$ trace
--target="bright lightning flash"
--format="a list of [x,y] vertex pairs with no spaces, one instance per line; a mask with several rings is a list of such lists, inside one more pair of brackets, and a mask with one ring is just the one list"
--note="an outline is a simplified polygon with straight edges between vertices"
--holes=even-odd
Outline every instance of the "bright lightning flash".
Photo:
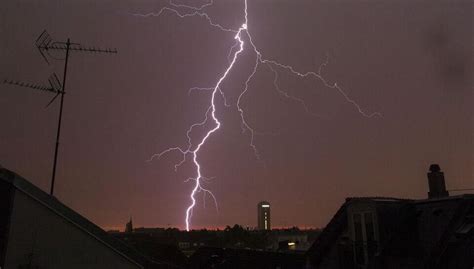
[[[300,78],[312,77],[320,81],[327,87],[337,90],[344,99],[349,103],[353,105],[362,116],[370,118],[376,116],[381,116],[381,114],[376,112],[368,114],[335,83],[333,84],[328,83],[321,75],[321,68],[328,63],[323,63],[317,72],[312,71],[306,72],[298,72],[294,67],[280,63],[274,60],[264,58],[254,43],[248,28],[248,19],[247,0],[244,0],[244,21],[240,28],[236,29],[227,28],[214,22],[210,16],[202,10],[213,5],[213,0],[201,6],[197,7],[169,2],[170,7],[165,7],[156,13],[140,14],[133,14],[142,17],[159,16],[165,12],[172,12],[180,18],[184,18],[197,16],[205,19],[211,27],[215,27],[224,32],[230,32],[234,34],[235,44],[230,48],[228,56],[229,64],[214,86],[204,88],[194,87],[189,90],[213,91],[212,92],[209,106],[202,121],[192,124],[188,129],[186,133],[188,143],[186,148],[178,147],[172,147],[152,156],[150,161],[155,158],[159,158],[165,154],[176,151],[183,155],[180,162],[174,165],[176,171],[180,166],[187,161],[187,156],[191,155],[196,171],[196,176],[188,179],[194,181],[194,187],[190,194],[191,204],[186,208],[185,219],[186,230],[190,231],[192,213],[196,203],[196,194],[200,192],[204,192],[204,199],[207,193],[213,200],[217,209],[218,207],[216,199],[212,192],[203,187],[203,182],[206,178],[202,175],[201,166],[198,160],[198,154],[200,150],[205,144],[210,136],[220,128],[221,123],[216,116],[216,95],[220,94],[223,99],[226,106],[229,106],[221,87],[222,82],[226,79],[245,47],[245,36],[248,41],[250,47],[256,55],[252,71],[245,82],[245,86],[237,100],[236,106],[241,118],[241,122],[242,132],[250,132],[250,145],[255,153],[256,158],[260,160],[260,155],[254,143],[254,138],[257,133],[247,122],[245,118],[245,112],[241,105],[242,98],[249,89],[249,85],[257,71],[259,66],[263,64],[267,65],[275,75],[273,83],[275,90],[283,96],[301,104],[306,112],[316,115],[310,111],[304,100],[288,94],[279,88],[278,83],[278,69],[286,71]],[[197,143],[192,142],[191,134],[195,127],[201,127],[208,123],[211,119],[215,126],[206,132],[204,137]]]

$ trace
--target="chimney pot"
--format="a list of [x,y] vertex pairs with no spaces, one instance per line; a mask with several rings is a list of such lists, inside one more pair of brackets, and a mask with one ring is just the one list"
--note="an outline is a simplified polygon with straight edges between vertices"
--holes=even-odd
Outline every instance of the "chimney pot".
[[431,164],[429,168],[429,172],[427,173],[429,186],[428,198],[431,199],[440,198],[449,196],[449,192],[446,190],[444,174],[441,170],[439,165],[437,164]]
[[437,164],[431,164],[429,169],[431,173],[432,172],[440,172],[440,170],[441,170],[439,165]]

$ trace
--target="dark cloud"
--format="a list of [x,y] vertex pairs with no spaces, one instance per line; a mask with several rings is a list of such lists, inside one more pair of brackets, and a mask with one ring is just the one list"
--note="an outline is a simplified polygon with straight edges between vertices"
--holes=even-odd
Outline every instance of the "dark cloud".
[[[469,90],[472,82],[472,47],[464,43],[465,38],[456,34],[456,25],[454,25],[447,19],[439,19],[429,27],[426,33],[426,37],[425,42],[427,50],[432,56],[434,62],[436,75],[445,86],[447,90]],[[469,30],[468,32],[463,34],[469,34]]]

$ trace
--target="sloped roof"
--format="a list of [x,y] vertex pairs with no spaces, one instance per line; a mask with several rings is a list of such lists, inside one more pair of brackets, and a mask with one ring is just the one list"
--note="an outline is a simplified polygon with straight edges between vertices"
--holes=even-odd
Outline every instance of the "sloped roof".
[[313,264],[319,263],[327,250],[331,245],[336,240],[347,224],[347,206],[348,202],[346,201],[339,209],[326,226],[321,233],[316,239],[306,253],[306,256],[310,259]]
[[[306,253],[307,257],[315,264],[319,263],[329,249],[342,232],[347,226],[347,209],[350,204],[356,202],[366,201],[371,202],[375,202],[379,204],[399,204],[406,203],[413,200],[388,197],[350,197],[346,198],[345,202],[339,209]],[[388,214],[387,218],[388,217],[392,217],[392,214]],[[387,220],[386,223],[390,223],[390,220]]]
[[[441,263],[444,258],[445,251],[448,246],[465,245],[469,243],[469,239],[463,238],[463,232],[470,233],[471,244],[474,238],[472,228],[468,228],[474,223],[474,195],[465,194],[465,195],[447,197],[436,199],[426,199],[413,201],[406,210],[405,218],[400,220],[397,225],[397,229],[392,232],[393,235],[391,239],[381,251],[379,256],[405,257],[417,252],[419,260],[423,256],[422,265],[432,268]],[[463,226],[467,228],[466,231],[462,230]]]
[[22,192],[55,213],[56,214],[89,235],[135,264],[143,266],[144,269],[167,268],[179,268],[167,263],[150,261],[137,251],[121,241],[112,237],[99,227],[62,203],[56,198],[48,194],[17,174],[9,170],[0,167],[0,179],[10,184],[17,190]]
[[459,249],[468,249],[473,252],[474,224],[474,195],[470,194],[434,199],[413,200],[384,197],[361,197],[347,198],[344,204],[339,209],[306,254],[312,264],[318,264],[327,252],[347,226],[347,208],[351,203],[365,201],[376,203],[380,233],[384,233],[388,236],[381,244],[378,259],[385,256],[409,258],[420,258],[420,253],[423,257],[421,264],[428,266],[442,262],[444,257],[450,253],[446,251],[447,246],[453,246]]

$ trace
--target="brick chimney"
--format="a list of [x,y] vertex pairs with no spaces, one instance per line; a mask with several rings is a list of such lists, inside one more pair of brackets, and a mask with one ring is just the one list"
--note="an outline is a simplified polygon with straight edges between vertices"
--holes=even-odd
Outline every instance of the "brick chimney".
[[449,196],[449,192],[446,189],[445,183],[444,174],[441,170],[439,165],[437,164],[431,164],[429,170],[431,170],[427,173],[429,186],[428,198],[430,199],[434,199],[438,198],[447,197]]

